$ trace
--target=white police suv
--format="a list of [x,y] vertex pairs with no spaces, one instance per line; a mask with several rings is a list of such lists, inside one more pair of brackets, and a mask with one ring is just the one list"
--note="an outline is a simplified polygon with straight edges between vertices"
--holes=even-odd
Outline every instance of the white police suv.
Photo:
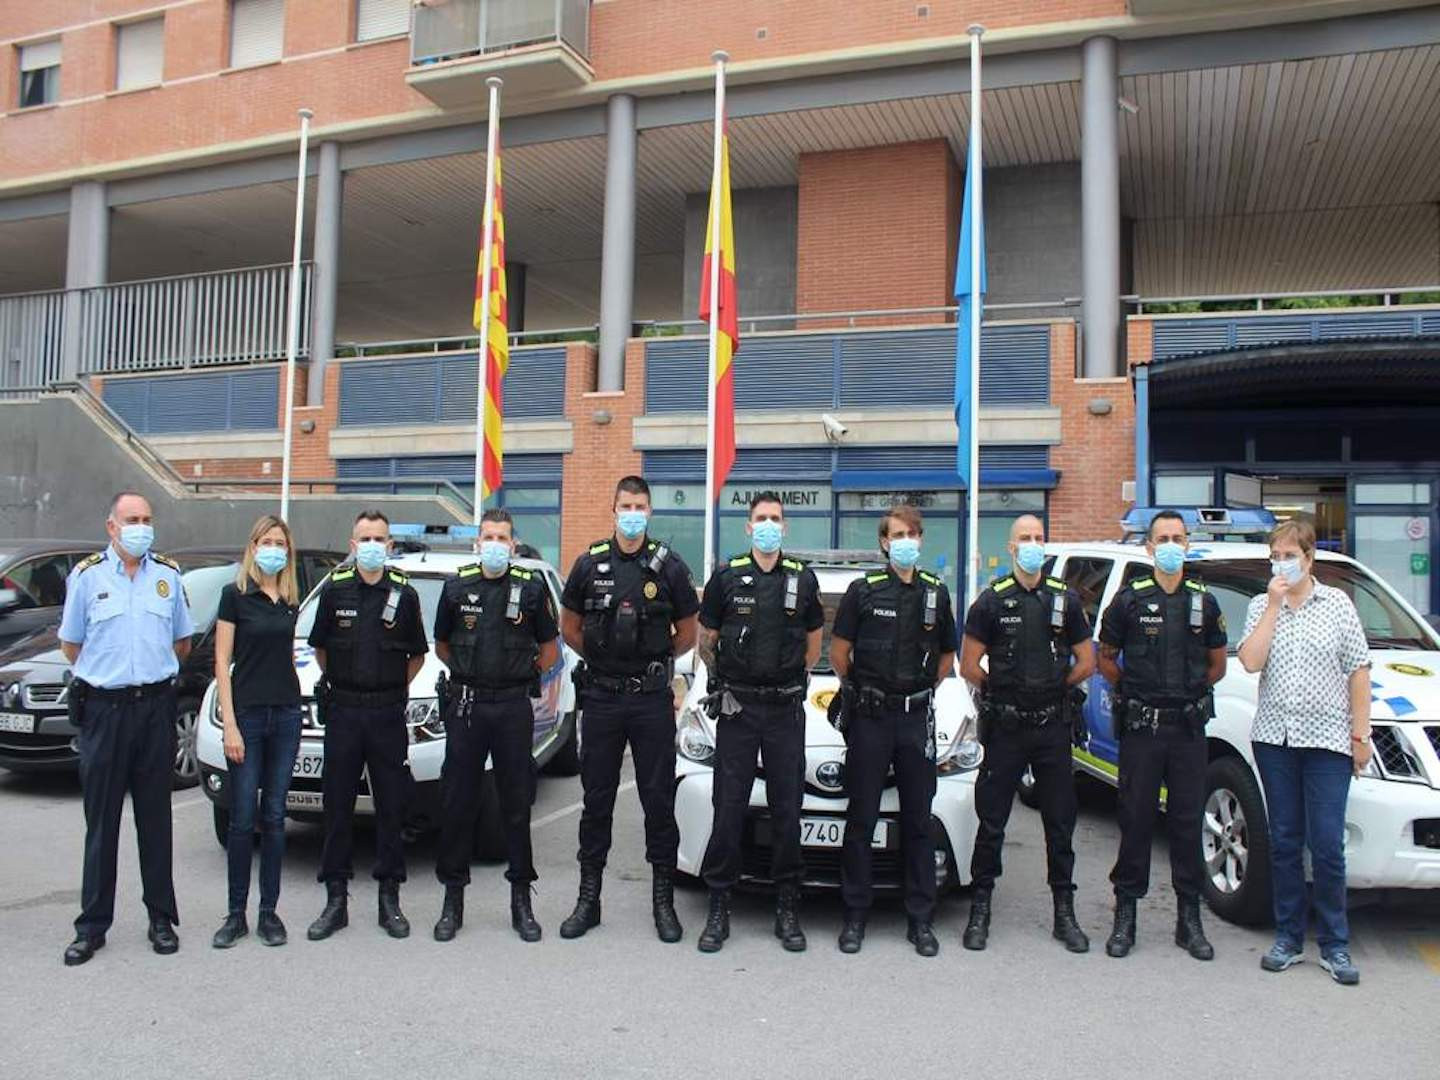
[[[435,681],[444,668],[431,650],[411,685],[406,720],[409,736],[408,763],[414,782],[406,824],[407,831],[421,832],[439,828],[439,784],[445,749],[445,733],[435,694]],[[324,731],[316,714],[312,694],[320,673],[307,639],[315,616],[318,589],[301,604],[293,649],[302,692],[302,738],[287,799],[287,815],[300,820],[319,820],[323,809]],[[434,618],[444,582],[462,566],[476,561],[469,549],[475,529],[459,526],[444,529],[396,524],[391,527],[392,537],[403,551],[386,564],[405,574],[419,596],[427,635],[433,643]],[[579,769],[574,690],[570,677],[579,657],[562,643],[560,659],[541,676],[541,695],[534,703],[533,753],[537,764],[558,775],[574,775]],[[212,801],[216,839],[224,847],[229,827],[229,791],[216,693],[213,684],[204,697],[196,738],[202,788]],[[505,851],[493,778],[488,770],[483,784],[476,850],[483,857],[499,857]],[[553,566],[535,558],[517,557],[514,564],[541,574],[559,611],[561,582]],[[358,815],[374,814],[367,777],[363,777],[356,808]],[[463,546],[463,550],[443,551],[429,549],[444,544]]]
[[[1440,635],[1382,580],[1351,558],[1319,550],[1314,567],[1316,579],[1344,591],[1355,602],[1372,652],[1372,717],[1374,756],[1371,765],[1352,782],[1346,817],[1347,870],[1350,887],[1440,888]],[[1268,832],[1264,800],[1251,749],[1250,733],[1258,695],[1258,676],[1245,672],[1235,657],[1251,597],[1265,592],[1270,576],[1269,551],[1263,539],[1275,519],[1263,510],[1183,510],[1192,543],[1185,573],[1203,581],[1219,602],[1228,629],[1230,659],[1225,677],[1215,688],[1216,715],[1208,724],[1209,759],[1202,836],[1206,900],[1221,917],[1244,924],[1263,923],[1271,918]],[[1129,542],[1059,543],[1045,545],[1052,560],[1046,572],[1065,581],[1080,596],[1098,636],[1099,619],[1117,592],[1133,579],[1152,574],[1152,562],[1139,542],[1154,511],[1137,510],[1125,521]],[[1098,672],[1092,679],[1086,706],[1089,746],[1074,751],[1075,769],[1112,785],[1117,782],[1118,751],[1110,705],[1110,687]],[[1022,797],[1031,802],[1034,794],[1022,786]]]
[[[826,717],[839,681],[828,666],[829,638],[837,606],[852,580],[884,566],[876,553],[786,552],[807,562],[817,575],[826,619],[821,659],[811,674],[806,699],[806,764],[801,829],[806,888],[838,888],[847,799],[844,794],[845,742]],[[975,830],[974,779],[984,753],[976,737],[974,710],[965,683],[953,674],[943,682],[936,694],[937,792],[932,805],[931,829],[935,841],[937,876],[942,888],[968,883]],[[711,831],[715,727],[699,702],[707,693],[705,666],[696,657],[677,723],[677,769],[675,811],[680,833],[678,870],[698,877]],[[875,884],[878,890],[896,891],[903,885],[898,793],[892,777],[888,778],[873,839]],[[742,845],[742,883],[769,884],[771,837],[763,763],[752,789]],[[687,670],[683,660],[676,670]]]

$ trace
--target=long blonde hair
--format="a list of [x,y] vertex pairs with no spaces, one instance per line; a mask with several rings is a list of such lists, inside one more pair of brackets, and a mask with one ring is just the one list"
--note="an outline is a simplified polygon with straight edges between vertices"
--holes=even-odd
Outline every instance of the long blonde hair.
[[287,564],[277,577],[280,597],[291,606],[298,604],[298,581],[296,567],[298,556],[290,529],[284,521],[276,516],[267,514],[258,519],[252,529],[242,557],[236,581],[237,590],[242,593],[248,592],[252,582],[258,586],[263,585],[263,575],[255,563],[255,553],[260,540],[275,527],[281,529],[285,540],[288,557]]

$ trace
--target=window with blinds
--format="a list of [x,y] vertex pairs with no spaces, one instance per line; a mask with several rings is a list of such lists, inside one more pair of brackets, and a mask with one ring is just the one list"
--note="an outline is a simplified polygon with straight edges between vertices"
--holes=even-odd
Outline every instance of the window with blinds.
[[21,46],[19,52],[21,76],[19,106],[23,108],[52,103],[58,99],[61,55],[61,40],[54,40]]
[[357,0],[356,40],[362,42],[409,33],[409,27],[411,0]]
[[116,89],[122,90],[157,85],[162,81],[164,49],[164,18],[160,17],[139,22],[123,24],[116,27]]
[[284,0],[231,0],[231,34],[230,67],[237,68],[277,61],[282,57],[284,29]]

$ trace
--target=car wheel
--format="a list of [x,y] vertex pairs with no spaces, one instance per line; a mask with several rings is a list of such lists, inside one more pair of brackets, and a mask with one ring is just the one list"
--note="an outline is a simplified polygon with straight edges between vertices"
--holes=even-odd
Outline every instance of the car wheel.
[[1268,826],[1262,796],[1256,778],[1242,759],[1233,756],[1214,759],[1207,767],[1201,837],[1203,876],[1202,886],[1207,903],[1222,919],[1242,925],[1263,925],[1271,919],[1271,882]]
[[506,857],[507,851],[497,789],[493,771],[487,770],[480,781],[479,792],[479,813],[475,824],[473,849],[475,857],[482,860],[498,860]]
[[1017,794],[1021,802],[1026,806],[1033,809],[1039,809],[1039,796],[1035,779],[1032,769],[1027,766],[1017,784]]
[[222,849],[228,849],[228,838],[230,823],[230,814],[227,808],[212,804],[213,821],[216,839]]
[[195,786],[199,779],[199,771],[197,751],[197,728],[200,712],[199,702],[192,700],[183,700],[178,703],[176,722],[176,749],[172,785],[174,789],[183,789]]
[[567,777],[578,775],[580,768],[576,719],[576,714],[572,711],[566,718],[564,725],[568,730],[568,734],[564,742],[555,752],[546,764],[543,770],[549,775]]

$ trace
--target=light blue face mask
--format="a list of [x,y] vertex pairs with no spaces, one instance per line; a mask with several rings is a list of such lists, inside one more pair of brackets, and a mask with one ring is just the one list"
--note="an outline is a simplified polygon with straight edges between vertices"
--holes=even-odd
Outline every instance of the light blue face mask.
[[1034,574],[1039,572],[1043,566],[1045,557],[1044,548],[1042,544],[1031,542],[1027,542],[1017,545],[1016,558],[1016,566],[1026,574]]
[[264,545],[257,549],[254,560],[256,566],[266,575],[277,575],[288,565],[288,552],[285,548],[272,545]]
[[355,563],[361,570],[372,572],[380,569],[384,566],[387,555],[387,544],[379,541],[368,540],[359,542],[356,546]]
[[119,532],[119,541],[122,548],[131,556],[136,559],[143,558],[151,548],[154,538],[154,531],[152,526],[145,524],[128,524],[121,526]]
[[1179,572],[1184,565],[1185,557],[1185,548],[1180,544],[1172,541],[1159,544],[1155,547],[1154,558],[1157,569],[1166,574],[1173,574]]
[[1271,565],[1273,574],[1284,577],[1288,584],[1294,586],[1305,575],[1298,558],[1292,558],[1284,560],[1272,560]]
[[618,532],[627,539],[634,540],[644,535],[648,525],[648,516],[644,511],[628,510],[617,513],[616,522]]
[[506,568],[510,559],[510,548],[506,543],[494,540],[481,541],[479,554],[481,564],[484,570],[491,574],[498,574]]
[[898,569],[909,569],[914,567],[918,561],[920,552],[920,543],[918,539],[905,537],[891,540],[889,546],[889,559]]
[[752,543],[756,551],[766,554],[774,553],[780,549],[783,536],[783,525],[779,522],[771,520],[763,520],[753,524],[751,534]]

